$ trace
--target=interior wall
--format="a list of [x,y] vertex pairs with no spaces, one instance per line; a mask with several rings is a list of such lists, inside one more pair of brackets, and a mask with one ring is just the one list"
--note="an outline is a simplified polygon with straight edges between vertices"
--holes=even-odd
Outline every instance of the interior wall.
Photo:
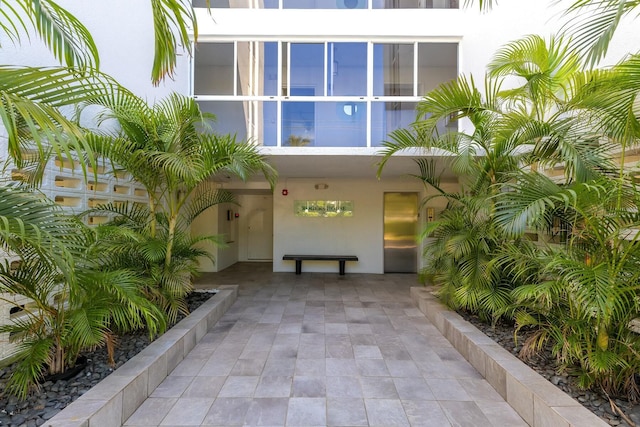
[[191,226],[191,234],[195,236],[198,235],[222,235],[222,239],[225,243],[225,247],[221,247],[210,242],[200,242],[200,247],[207,249],[214,257],[214,262],[206,258],[202,258],[198,261],[201,272],[215,272],[220,271],[238,262],[238,221],[234,218],[232,213],[228,218],[227,211],[235,212],[236,206],[231,204],[221,204],[212,207],[206,210],[194,220]]
[[[360,261],[347,263],[347,272],[383,274],[383,193],[390,191],[417,192],[421,200],[427,194],[421,184],[415,179],[380,180],[372,179],[289,179],[279,184],[274,194],[274,252],[273,267],[275,272],[295,271],[295,263],[291,261],[283,261],[282,256],[286,254],[323,254],[356,255]],[[294,214],[294,200],[339,200],[352,201],[354,206],[354,217],[320,218],[298,217]],[[338,272],[337,262],[304,262],[302,269],[308,272]],[[327,190],[317,190],[313,187],[318,183],[328,184]],[[286,184],[287,196],[281,195]],[[424,215],[420,215],[419,224],[424,220]]]
[[196,76],[194,83],[194,94],[198,95],[232,95],[234,92],[233,81],[234,83],[234,68],[227,66],[203,65],[195,64],[194,76]]
[[421,96],[437,87],[444,82],[448,82],[456,78],[457,74],[457,70],[456,65],[452,67],[425,67],[427,76],[418,87],[418,95]]
[[222,270],[238,262],[238,221],[234,215],[238,207],[233,204],[220,204],[218,207],[218,233],[222,235],[225,243],[224,247],[218,248],[215,266],[217,271]]

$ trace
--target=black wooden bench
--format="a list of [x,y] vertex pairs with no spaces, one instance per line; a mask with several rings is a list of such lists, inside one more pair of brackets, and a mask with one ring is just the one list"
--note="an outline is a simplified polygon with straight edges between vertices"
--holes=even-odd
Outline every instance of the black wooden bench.
[[303,260],[320,261],[339,261],[339,274],[344,276],[345,272],[345,261],[358,261],[358,257],[353,255],[284,255],[282,260],[294,260],[296,263],[296,273],[297,275],[301,274],[301,265]]

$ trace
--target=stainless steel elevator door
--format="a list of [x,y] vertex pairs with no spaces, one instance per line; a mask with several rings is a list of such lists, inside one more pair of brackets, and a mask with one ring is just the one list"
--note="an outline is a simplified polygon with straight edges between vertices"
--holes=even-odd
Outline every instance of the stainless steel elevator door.
[[417,273],[417,247],[416,238],[418,222],[418,193],[390,192],[384,194],[384,273]]

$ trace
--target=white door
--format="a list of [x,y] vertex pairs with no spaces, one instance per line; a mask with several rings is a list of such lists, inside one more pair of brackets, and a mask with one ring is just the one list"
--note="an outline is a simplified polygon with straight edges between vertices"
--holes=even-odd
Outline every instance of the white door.
[[248,251],[247,256],[249,260],[272,260],[273,256],[273,218],[271,206],[256,206],[248,215]]

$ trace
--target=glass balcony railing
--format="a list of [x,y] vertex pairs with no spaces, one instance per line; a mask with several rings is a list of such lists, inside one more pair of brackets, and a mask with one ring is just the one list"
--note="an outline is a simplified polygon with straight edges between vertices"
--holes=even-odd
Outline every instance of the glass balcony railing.
[[[442,83],[457,78],[458,48],[456,43],[415,42],[411,43],[345,42],[244,41],[201,42],[197,47],[194,58],[193,93],[203,110],[215,114],[218,120],[212,125],[217,132],[235,134],[239,140],[249,140],[259,145],[275,147],[379,147],[393,130],[408,127],[415,119],[415,107],[422,96]],[[444,123],[438,129],[440,133],[455,131],[457,123]]]
[[[460,0],[257,0],[210,0],[210,8],[236,8],[240,9],[244,8],[259,9],[370,9],[458,9]],[[206,0],[193,0],[193,6],[197,8],[203,8],[208,6]]]

